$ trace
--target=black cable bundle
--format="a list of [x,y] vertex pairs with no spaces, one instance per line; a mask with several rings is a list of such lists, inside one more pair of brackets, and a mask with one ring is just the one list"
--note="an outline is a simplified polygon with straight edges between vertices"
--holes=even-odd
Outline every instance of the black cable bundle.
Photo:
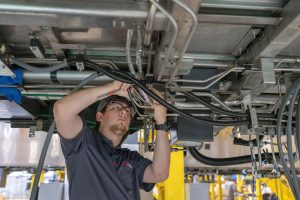
[[90,67],[91,67],[97,71],[99,71],[113,79],[118,80],[123,82],[137,85],[140,89],[142,89],[145,93],[170,110],[191,121],[202,124],[206,125],[217,126],[241,125],[249,124],[249,120],[224,121],[210,120],[205,118],[197,117],[185,112],[178,109],[174,106],[170,104],[158,96],[150,90],[143,84],[138,80],[135,78],[130,74],[117,70],[108,70],[103,68],[97,64],[91,61],[85,59],[85,63]]
[[[200,153],[197,149],[193,147],[189,147],[188,149],[191,154],[193,158],[202,163],[207,165],[214,166],[228,166],[241,164],[250,163],[252,162],[252,156],[250,155],[241,156],[224,158],[216,158],[208,157]],[[262,158],[268,160],[270,159],[267,159],[273,155],[270,153],[265,153],[267,154],[262,154]],[[258,154],[255,154],[256,159],[258,159]],[[278,155],[278,153],[274,154],[277,155]]]
[[[299,184],[294,163],[294,156],[293,154],[291,140],[292,142],[292,117],[294,109],[295,102],[299,92],[300,86],[300,79],[297,79],[288,90],[284,96],[281,104],[278,111],[277,126],[277,140],[281,163],[283,167],[284,171],[284,173],[288,181],[294,195],[295,199],[300,199],[300,191]],[[281,122],[282,124],[282,118],[286,105],[289,101],[288,114],[288,122],[286,131],[287,141],[287,149],[290,166],[290,170],[286,162],[283,151],[283,147],[281,139],[282,133]],[[296,139],[297,145],[295,146],[299,147],[300,146],[299,141],[299,123],[300,122],[296,121]],[[296,116],[296,120],[299,120],[299,103],[297,106]]]

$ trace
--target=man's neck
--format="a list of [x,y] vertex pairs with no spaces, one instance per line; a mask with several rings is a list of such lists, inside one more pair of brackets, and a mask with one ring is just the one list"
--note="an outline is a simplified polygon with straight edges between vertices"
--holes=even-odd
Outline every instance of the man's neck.
[[121,141],[123,136],[119,134],[112,132],[114,131],[103,129],[99,129],[100,132],[108,139],[112,141],[114,147],[115,147],[119,145]]

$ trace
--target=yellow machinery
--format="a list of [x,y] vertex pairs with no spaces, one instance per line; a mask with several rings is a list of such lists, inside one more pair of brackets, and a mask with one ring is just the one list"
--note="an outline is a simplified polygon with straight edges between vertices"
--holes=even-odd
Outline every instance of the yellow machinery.
[[[166,181],[156,184],[154,189],[153,190],[153,195],[156,199],[163,200],[172,200],[174,199],[179,200],[183,200],[185,199],[184,180],[184,157],[182,149],[178,149],[178,151],[175,151],[171,152],[171,157],[169,177]],[[138,133],[138,142],[141,144],[145,143],[144,142],[144,131],[142,128]],[[150,131],[148,138],[148,143],[152,143],[153,136],[152,135],[152,131]],[[154,131],[154,138],[156,135],[156,131]]]
[[184,181],[184,158],[183,151],[178,151],[176,152],[171,152],[171,156],[170,169],[169,177],[166,181],[156,184],[154,190],[153,195],[156,199],[163,200],[184,200],[185,198],[185,193],[184,186],[185,188]]
[[[179,151],[171,152],[171,156],[170,171],[169,177],[166,181],[156,184],[153,191],[153,195],[155,199],[162,200],[174,200],[172,199],[181,200],[185,200],[185,196],[184,165],[184,160],[183,151]],[[270,187],[273,193],[274,193],[278,196],[280,200],[284,200],[286,199],[290,200],[294,200],[293,195],[289,187],[286,179],[282,176],[281,178],[275,179],[262,178],[256,180],[255,188],[256,190],[256,200],[262,200],[262,185],[266,185]],[[223,192],[222,190],[223,178],[221,175],[217,175],[216,178],[212,175],[210,179],[212,182],[210,186],[210,192],[209,190],[211,200],[223,200]],[[237,191],[238,195],[237,200],[241,200],[245,199],[242,194],[248,193],[243,186],[244,181],[242,175],[237,175]],[[139,137],[139,142],[144,144],[143,129]],[[151,131],[149,135],[148,142],[151,143],[152,141],[152,135]]]
[[[256,184],[256,199],[258,200],[262,200],[262,191],[264,186],[269,186],[273,193],[274,193],[278,196],[280,200],[295,200],[293,196],[292,192],[285,177],[283,176],[281,177],[276,179],[272,179],[266,178],[257,179]],[[222,176],[218,175],[215,181],[212,182],[210,188],[210,199],[213,200],[221,200],[223,199],[222,186]],[[246,199],[240,194],[245,194],[245,192],[247,193],[243,188],[243,179],[241,175],[237,175],[237,191],[240,195],[235,199],[240,200]],[[217,185],[217,193],[215,189]]]
[[[65,177],[65,171],[61,170],[56,170],[55,173],[58,177],[58,181],[60,182],[64,182],[63,181]],[[44,182],[45,171],[42,171],[40,179],[39,184],[43,182]],[[33,173],[31,180],[30,191],[31,191],[33,186],[34,180],[36,175],[34,174]]]
[[276,179],[272,179],[262,178],[260,182],[268,186],[272,191],[274,193],[278,196],[280,200],[294,200],[294,198],[291,190],[285,177],[284,176],[280,176],[282,177]]
[[[31,191],[33,186],[34,180],[36,175],[35,174],[33,175],[32,176],[30,188],[30,192]],[[40,179],[39,184],[44,181],[44,176],[45,172],[43,170],[40,177]]]

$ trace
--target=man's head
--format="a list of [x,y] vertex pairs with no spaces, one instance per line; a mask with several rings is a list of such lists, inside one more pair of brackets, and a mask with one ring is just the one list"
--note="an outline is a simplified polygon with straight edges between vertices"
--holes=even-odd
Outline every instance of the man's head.
[[114,95],[102,100],[99,104],[97,108],[96,121],[101,124],[99,130],[103,132],[103,130],[109,130],[117,134],[121,135],[125,135],[128,131],[132,116],[133,116],[133,110],[129,101],[124,97]]

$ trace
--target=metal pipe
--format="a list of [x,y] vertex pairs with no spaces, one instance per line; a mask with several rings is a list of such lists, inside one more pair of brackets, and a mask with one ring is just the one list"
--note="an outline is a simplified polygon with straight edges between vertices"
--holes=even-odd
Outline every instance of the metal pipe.
[[202,1],[201,3],[201,7],[205,8],[224,9],[237,9],[246,10],[265,11],[280,11],[284,5],[283,3],[284,1],[238,1],[239,0],[231,1],[212,1],[206,0],[208,1]]
[[281,63],[286,62],[290,62],[288,63],[293,62],[300,62],[300,60],[298,59],[281,59],[274,68],[275,68],[275,69],[279,67]]
[[[209,97],[215,101],[215,102],[219,104],[223,107],[230,111],[244,111],[241,109],[235,109],[231,108],[226,104],[230,104],[232,102],[226,102],[224,103],[213,94],[212,94],[208,92],[195,92],[194,94],[198,96],[204,96]],[[240,102],[239,104],[241,104]]]
[[[81,72],[77,71],[68,71],[62,70],[57,72],[51,76],[51,72],[36,72],[24,71],[23,73],[23,77],[24,83],[29,84],[29,83],[42,84],[52,84],[55,79],[58,83],[63,84],[76,84],[85,79],[89,76],[95,73],[94,71],[85,71]],[[105,75],[100,77],[99,77],[90,82],[92,84],[104,84],[113,81],[112,79]]]
[[174,70],[172,72],[170,78],[169,83],[173,83],[172,82],[180,66],[180,64],[185,53],[192,37],[193,36],[197,26],[197,17],[193,10],[179,0],[173,0],[176,4],[187,11],[190,15],[192,19],[192,25],[187,37],[184,43],[184,45],[181,50],[178,57],[177,63]]
[[[61,61],[56,60],[58,59],[54,59],[48,58],[44,59],[30,58],[26,58],[22,57],[17,59],[19,60],[26,63],[35,64],[43,64],[52,65],[61,63]],[[118,69],[118,68],[115,63],[109,60],[93,59],[90,60],[96,63],[101,65],[102,64],[106,64],[108,68],[109,67],[112,69]],[[110,66],[107,65],[107,64],[112,65]]]
[[173,26],[174,30],[174,33],[170,41],[170,43],[168,47],[168,49],[166,53],[165,60],[168,61],[173,47],[176,39],[177,38],[178,30],[178,26],[175,19],[172,17],[170,13],[161,6],[154,0],[148,0],[159,9],[170,21]]
[[[231,69],[222,74],[221,76],[216,79],[206,86],[177,86],[174,88],[185,89],[189,89],[193,90],[197,89],[202,90],[207,89],[217,82],[218,81],[233,71],[236,68],[231,68]],[[171,87],[172,89],[172,86]]]
[[300,72],[300,68],[277,68],[273,70],[276,71],[277,73],[277,71],[292,72]]
[[126,48],[126,56],[128,64],[129,69],[132,75],[133,74],[135,77],[136,75],[136,73],[133,65],[132,62],[130,53],[131,53],[130,49],[132,37],[133,35],[133,29],[128,29],[127,32]]
[[[197,103],[192,103],[178,102],[174,102],[174,104],[173,105],[180,109],[195,110],[209,110],[209,109],[201,104]],[[135,99],[136,98],[132,98],[133,103],[138,107],[144,109],[151,109],[152,107],[148,105],[142,105],[138,103]],[[169,100],[168,103],[171,103]]]
[[[207,114],[191,114],[192,116],[199,117],[208,117],[211,115]],[[176,117],[177,116],[181,116],[179,114],[175,113],[167,113],[167,116]]]
[[192,19],[192,26],[187,37],[186,38],[184,45],[178,57],[178,60],[181,60],[183,57],[189,44],[192,37],[193,36],[197,26],[197,22],[198,20],[196,15],[191,8],[190,8],[185,4],[183,3],[179,0],[172,0],[178,5],[187,11],[190,15]]
[[142,60],[141,56],[142,52],[142,35],[141,28],[142,27],[138,26],[136,32],[137,30],[137,37],[138,35],[137,39],[136,54],[136,63],[138,70],[139,74],[141,75],[143,74],[142,65]]
[[36,2],[32,3],[27,1],[21,2],[13,2],[9,1],[5,2],[0,3],[0,11],[7,12],[13,12],[14,14],[23,13],[21,14],[27,13],[33,15],[37,13],[48,14],[60,14],[80,16],[90,16],[111,17],[122,18],[120,19],[127,18],[146,18],[148,14],[147,4],[135,3],[123,3],[119,1],[117,7],[115,3],[102,2],[100,3],[87,4],[83,2],[79,2],[65,3],[64,5],[62,0],[60,3],[40,3]]
[[144,44],[146,45],[150,45],[151,41],[152,30],[154,22],[155,16],[157,9],[157,7],[156,6],[152,4],[150,9],[149,12],[147,20],[145,29],[146,31],[144,39]]
[[264,109],[257,109],[257,113],[271,113],[278,108],[281,103],[282,98],[281,97],[279,98],[278,99],[275,104],[273,104],[270,108]]
[[[55,88],[60,89],[71,89],[76,87],[78,85],[61,85],[45,84],[40,84],[36,85],[23,85],[23,88],[28,89],[51,89]],[[94,87],[97,85],[87,85],[83,86],[83,88],[87,88]]]

